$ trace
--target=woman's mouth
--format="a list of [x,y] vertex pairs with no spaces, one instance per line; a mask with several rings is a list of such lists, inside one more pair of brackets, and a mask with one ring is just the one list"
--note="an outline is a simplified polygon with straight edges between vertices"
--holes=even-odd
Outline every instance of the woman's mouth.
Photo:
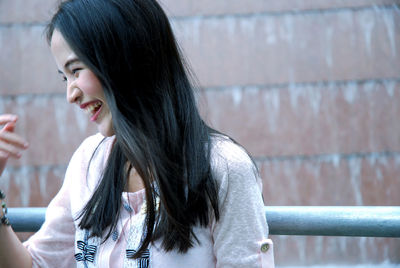
[[85,107],[81,107],[85,110],[85,112],[91,115],[90,120],[94,122],[95,121],[96,121],[99,116],[99,115],[101,111],[102,106],[102,102],[100,101],[95,101],[88,103],[83,106]]

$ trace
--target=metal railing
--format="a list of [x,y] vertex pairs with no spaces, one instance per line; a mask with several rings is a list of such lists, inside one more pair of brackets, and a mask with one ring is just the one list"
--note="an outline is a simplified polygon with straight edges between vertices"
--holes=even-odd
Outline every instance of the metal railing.
[[[271,235],[295,235],[318,236],[350,236],[373,237],[400,237],[400,207],[386,206],[267,206],[265,210]],[[46,208],[9,208],[8,215],[13,228],[17,232],[34,232],[38,230],[44,221]]]

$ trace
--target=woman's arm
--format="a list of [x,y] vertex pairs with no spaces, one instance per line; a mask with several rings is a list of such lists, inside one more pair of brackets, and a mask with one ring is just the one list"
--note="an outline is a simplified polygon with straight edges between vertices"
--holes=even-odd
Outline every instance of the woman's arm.
[[268,237],[268,228],[264,210],[264,204],[262,198],[261,180],[253,163],[243,149],[232,143],[227,142],[223,145],[218,146],[219,158],[214,169],[216,178],[219,183],[219,197],[220,219],[213,225],[214,252],[217,268],[238,268],[242,267],[251,268],[265,268],[274,267],[273,247],[272,242]]
[[13,267],[17,268],[32,267],[32,260],[31,256],[27,250],[20,241],[10,226],[4,225],[0,225],[0,268],[13,268]]
[[[10,226],[5,224],[0,223],[0,268],[7,268],[18,267],[16,268],[32,267],[32,260],[30,254],[22,244]],[[21,151],[27,148],[28,146],[27,142],[18,135],[14,133],[15,124],[18,118],[14,115],[10,114],[0,115],[0,125],[4,126],[0,131],[0,176],[3,172],[7,162],[10,157],[17,158],[21,157]],[[0,218],[4,217],[2,209],[0,212]],[[4,200],[0,199],[0,204],[2,204]]]
[[84,194],[87,193],[83,190],[87,185],[86,174],[89,160],[103,138],[100,134],[87,138],[75,152],[72,157],[67,168],[63,184],[60,190],[50,203],[46,210],[46,218],[40,230],[22,244],[26,247],[32,258],[32,267],[45,268],[65,268],[76,267],[75,252],[75,235],[76,229],[74,220],[79,209],[73,206],[73,202],[81,204],[85,198]]

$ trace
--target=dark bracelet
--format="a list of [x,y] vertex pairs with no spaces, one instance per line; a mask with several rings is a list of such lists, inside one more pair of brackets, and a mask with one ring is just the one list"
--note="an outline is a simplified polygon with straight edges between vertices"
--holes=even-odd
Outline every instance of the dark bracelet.
[[2,190],[0,190],[0,200],[2,200],[6,198],[6,196]]
[[7,216],[7,213],[8,211],[6,203],[5,204],[4,200],[6,196],[2,190],[0,190],[1,209],[2,213],[0,214],[2,215],[0,219],[0,223],[3,225],[5,225],[9,226],[10,224],[9,220]]

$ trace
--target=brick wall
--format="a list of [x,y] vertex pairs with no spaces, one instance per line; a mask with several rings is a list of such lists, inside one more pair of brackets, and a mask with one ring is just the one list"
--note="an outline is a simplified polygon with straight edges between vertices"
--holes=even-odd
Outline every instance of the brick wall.
[[[205,119],[214,127],[229,134],[241,143],[251,152],[259,166],[264,183],[266,205],[400,205],[399,183],[400,165],[400,38],[400,12],[397,0],[307,0],[247,0],[213,1],[163,0],[163,5],[171,18],[175,32],[202,88],[198,95],[201,109]],[[8,192],[10,206],[45,206],[58,190],[69,158],[82,139],[97,130],[80,111],[65,102],[65,90],[52,59],[43,34],[44,25],[55,6],[56,0],[0,0],[0,112],[17,113],[20,117],[17,131],[29,139],[31,146],[20,161],[13,161],[0,180],[0,187]],[[398,239],[333,237],[298,237],[274,236],[277,265],[364,264],[400,264],[400,243]]]

